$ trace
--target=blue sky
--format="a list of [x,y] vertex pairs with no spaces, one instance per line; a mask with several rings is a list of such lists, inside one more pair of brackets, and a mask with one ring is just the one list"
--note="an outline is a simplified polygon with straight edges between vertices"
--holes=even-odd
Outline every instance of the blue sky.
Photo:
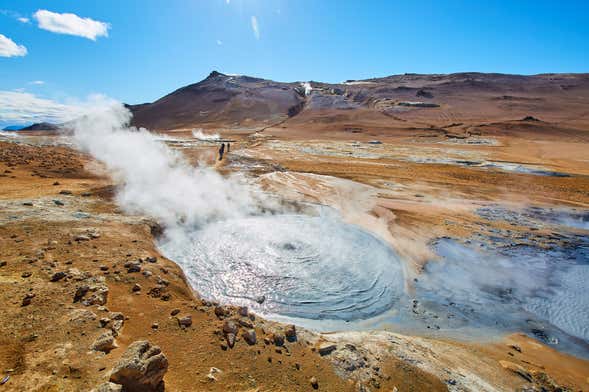
[[[532,74],[547,72],[589,72],[589,1],[427,1],[263,0],[144,0],[58,1],[0,0],[0,34],[14,43],[12,57],[0,57],[0,91],[15,91],[61,102],[98,92],[129,104],[152,101],[177,88],[204,79],[213,68],[228,73],[248,74],[282,81],[313,80],[335,82],[409,72],[424,73],[444,73],[470,71]],[[58,14],[68,13],[108,24],[105,29],[107,36],[96,31],[83,33],[84,26],[73,35],[38,27],[44,21],[33,16],[39,9]],[[258,26],[258,32],[253,31],[254,18]]]

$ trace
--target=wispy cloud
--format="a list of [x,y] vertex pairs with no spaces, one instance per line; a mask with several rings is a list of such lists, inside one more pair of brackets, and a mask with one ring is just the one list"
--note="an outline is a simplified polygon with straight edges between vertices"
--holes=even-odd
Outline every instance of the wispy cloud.
[[46,10],[39,10],[32,16],[37,20],[39,28],[56,33],[72,35],[83,37],[95,41],[97,37],[107,37],[110,26],[108,23],[94,20],[90,18],[82,18],[75,14],[69,13],[56,13]]
[[82,106],[78,104],[67,104],[61,103],[48,99],[42,98],[30,93],[19,91],[0,91],[0,123],[21,124],[43,122],[47,122],[59,124],[73,119],[79,116],[84,112]]
[[260,39],[260,35],[259,24],[256,16],[252,16],[251,19],[251,25],[254,35],[258,40]]
[[28,82],[28,84],[33,85],[44,85],[45,83],[44,81],[40,80],[34,80],[36,81],[32,81]]
[[19,17],[16,19],[20,22],[25,23],[29,23],[30,21],[30,19],[26,17]]
[[223,45],[223,42],[221,40],[217,39],[216,42],[218,46]]
[[27,53],[27,49],[25,46],[16,44],[13,40],[1,34],[0,35],[0,57],[10,57],[25,56]]

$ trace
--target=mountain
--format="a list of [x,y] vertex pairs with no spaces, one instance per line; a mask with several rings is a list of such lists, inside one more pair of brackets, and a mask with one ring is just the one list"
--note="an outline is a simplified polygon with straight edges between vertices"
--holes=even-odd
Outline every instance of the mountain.
[[20,130],[22,127],[22,125],[10,125],[5,127],[1,130],[6,131],[13,131]]
[[58,130],[59,126],[50,123],[44,122],[40,122],[42,123],[35,123],[29,126],[18,129],[21,131],[51,131]]
[[408,74],[361,80],[350,80],[337,84],[324,83],[315,81],[286,83],[239,75],[228,75],[213,71],[207,78],[200,82],[179,89],[152,103],[128,106],[134,114],[134,125],[160,130],[197,127],[213,128],[222,127],[237,129],[258,129],[274,126],[285,128],[297,128],[302,124],[314,126],[318,131],[339,130],[367,127],[389,128],[466,126],[484,122],[509,121],[530,117],[571,127],[589,127],[588,111],[589,99],[589,74],[562,74],[514,75],[489,73],[421,74]]

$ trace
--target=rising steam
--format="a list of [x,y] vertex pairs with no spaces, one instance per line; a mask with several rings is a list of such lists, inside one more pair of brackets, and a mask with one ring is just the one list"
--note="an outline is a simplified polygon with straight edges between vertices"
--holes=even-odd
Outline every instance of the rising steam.
[[157,140],[155,135],[142,128],[129,127],[131,113],[121,104],[109,100],[102,103],[71,124],[75,140],[79,147],[104,163],[120,186],[115,199],[126,212],[150,215],[169,228],[181,225],[201,225],[214,220],[239,217],[256,212],[261,196],[243,183],[242,178],[235,176],[225,178],[209,167],[194,167],[188,164],[181,155]]

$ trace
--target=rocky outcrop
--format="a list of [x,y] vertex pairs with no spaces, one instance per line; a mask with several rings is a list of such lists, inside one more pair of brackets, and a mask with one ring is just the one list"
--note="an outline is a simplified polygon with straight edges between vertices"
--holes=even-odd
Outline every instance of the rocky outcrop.
[[163,378],[168,368],[168,360],[159,347],[153,345],[147,341],[136,341],[129,346],[116,365],[111,372],[110,378],[110,382],[122,385],[124,392],[160,392],[165,390]]

